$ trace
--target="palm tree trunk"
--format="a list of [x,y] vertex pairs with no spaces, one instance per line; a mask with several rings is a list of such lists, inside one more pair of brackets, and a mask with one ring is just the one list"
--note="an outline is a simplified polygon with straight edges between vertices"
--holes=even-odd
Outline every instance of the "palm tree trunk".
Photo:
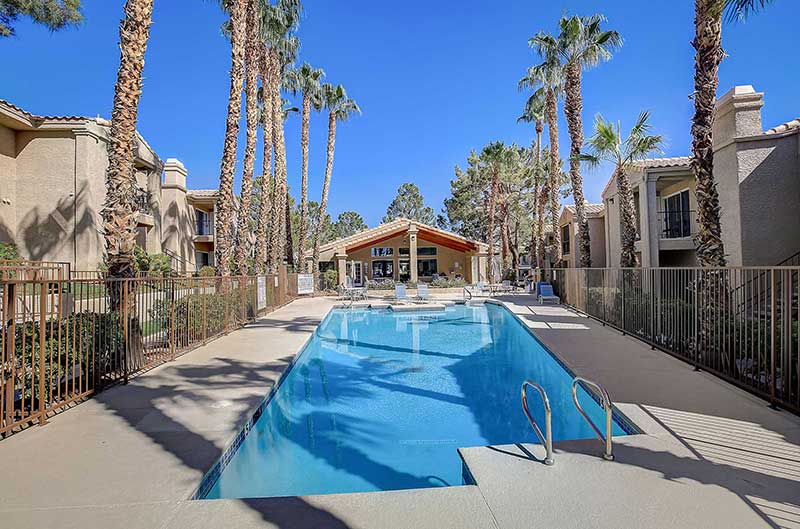
[[116,357],[122,358],[126,372],[141,365],[144,351],[141,327],[136,306],[136,289],[133,282],[113,280],[135,277],[134,252],[136,244],[136,207],[134,197],[136,183],[134,165],[138,108],[142,87],[142,73],[152,17],[153,0],[127,0],[124,8],[125,16],[120,25],[120,60],[114,96],[108,151],[109,163],[106,174],[106,195],[102,213],[109,281],[105,284],[109,298],[109,310],[119,314],[125,337],[125,344],[114,353]]
[[246,29],[246,14],[247,0],[231,0],[229,7],[231,26],[231,55],[230,88],[227,112],[226,129],[220,174],[219,196],[215,221],[215,246],[217,273],[222,276],[229,276],[232,247],[234,217],[234,203],[233,184],[241,108]]
[[336,116],[330,111],[329,116],[326,167],[318,216],[313,243],[313,274],[318,272],[323,221],[326,213],[334,156],[335,147],[336,125]]
[[489,202],[488,221],[488,230],[487,239],[488,247],[487,278],[490,283],[494,282],[495,274],[494,266],[495,244],[495,227],[496,207],[499,177],[499,170],[493,167],[493,172],[491,182]]
[[[134,165],[138,108],[142,86],[142,73],[152,17],[153,0],[127,0],[124,8],[125,16],[120,25],[120,60],[114,98],[108,153],[109,163],[106,174],[106,194],[103,212],[105,243],[109,278],[134,278],[134,249],[136,245],[136,207],[134,199],[135,178]],[[112,288],[115,292],[110,295],[110,309],[116,312],[120,307],[119,288]]]
[[579,64],[573,63],[568,63],[565,68],[565,112],[571,144],[570,149],[570,174],[572,189],[575,205],[578,241],[580,253],[580,266],[584,268],[591,268],[591,253],[589,227],[585,209],[585,201],[580,170],[580,156],[584,141],[582,123],[581,69]]
[[285,219],[284,219],[286,227],[286,259],[287,263],[295,263],[294,245],[291,227],[291,210],[288,190],[287,189],[285,204]]
[[726,267],[726,261],[721,232],[720,210],[719,197],[713,175],[713,150],[712,131],[716,94],[718,86],[718,70],[724,55],[721,45],[722,27],[722,13],[718,6],[719,0],[696,0],[695,29],[696,33],[693,45],[696,51],[695,62],[695,91],[694,95],[695,111],[692,123],[692,146],[693,156],[691,165],[696,181],[696,193],[698,212],[697,256],[700,264],[705,267]]
[[545,247],[544,234],[545,210],[546,198],[542,195],[545,190],[546,184],[542,178],[541,165],[541,145],[543,128],[542,123],[537,122],[536,128],[537,138],[536,154],[537,164],[536,183],[534,191],[535,195],[535,205],[536,223],[535,228],[532,232],[532,244],[534,247],[534,254],[531,259],[531,268],[538,267],[544,258]]
[[258,14],[258,0],[249,0],[247,7],[247,17],[246,24],[247,32],[245,64],[246,126],[246,142],[241,192],[241,200],[239,208],[237,236],[235,254],[235,262],[237,274],[245,275],[249,272],[248,268],[249,248],[252,234],[250,219],[251,214],[250,210],[257,138],[257,89],[259,65]]
[[262,182],[255,253],[256,257],[257,269],[264,274],[268,269],[268,228],[272,203],[271,197],[272,179],[271,171],[272,137],[272,98],[266,97],[270,81],[266,46],[260,45],[260,69],[262,89],[264,93],[262,117],[263,141]]
[[510,268],[511,254],[510,247],[509,226],[508,217],[507,196],[504,196],[501,204],[501,243],[502,267],[501,274],[503,275],[507,274]]
[[273,273],[282,264],[285,254],[286,232],[287,227],[284,216],[284,210],[286,206],[287,188],[286,157],[284,131],[284,122],[282,118],[282,103],[280,91],[280,60],[276,52],[271,52],[270,64],[272,79],[272,122],[273,140],[275,152],[275,180],[273,210],[273,221],[271,242],[272,268]]
[[561,174],[561,163],[559,151],[558,134],[557,98],[553,88],[548,88],[546,95],[547,115],[550,149],[550,175],[547,187],[551,218],[551,226],[553,238],[553,247],[551,257],[557,266],[561,258],[561,241],[559,224],[560,202],[559,194]]
[[637,234],[635,206],[631,187],[626,173],[623,167],[618,167],[615,172],[615,177],[619,194],[621,223],[621,249],[620,266],[624,268],[630,268],[638,266],[635,250],[635,243]]
[[301,190],[300,217],[298,231],[298,248],[297,257],[298,271],[303,271],[306,269],[305,257],[305,249],[307,234],[308,218],[308,206],[307,202],[308,188],[308,169],[309,147],[309,135],[311,102],[309,94],[304,93],[302,107],[301,136]]

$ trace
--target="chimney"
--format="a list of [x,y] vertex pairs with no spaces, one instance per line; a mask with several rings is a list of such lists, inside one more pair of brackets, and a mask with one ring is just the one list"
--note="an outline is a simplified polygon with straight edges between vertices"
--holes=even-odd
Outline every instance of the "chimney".
[[164,171],[165,179],[162,188],[165,189],[178,189],[186,192],[186,181],[187,171],[180,160],[173,158],[168,158],[164,166]]
[[736,138],[758,135],[762,133],[761,122],[761,108],[763,104],[763,93],[755,91],[752,85],[745,85],[741,86],[735,86],[717,100],[715,113],[713,131],[714,146],[715,150]]

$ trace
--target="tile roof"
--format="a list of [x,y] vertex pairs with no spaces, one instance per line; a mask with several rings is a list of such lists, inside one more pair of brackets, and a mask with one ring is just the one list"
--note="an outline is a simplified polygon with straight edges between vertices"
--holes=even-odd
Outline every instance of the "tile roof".
[[[584,207],[585,210],[588,216],[596,217],[601,216],[605,214],[605,209],[604,204],[592,204],[587,202]],[[575,214],[575,205],[565,205],[563,209],[568,210],[573,214]]]
[[768,130],[763,133],[768,134],[780,133],[785,132],[789,130],[800,128],[800,118],[795,118],[795,119],[779,125]]
[[219,189],[191,189],[193,190],[188,190],[188,194],[192,196],[199,197],[216,197],[219,193]]
[[642,168],[680,167],[679,166],[689,165],[691,158],[687,156],[682,157],[674,157],[652,158],[638,161],[633,164],[634,166]]
[[48,115],[42,116],[33,114],[10,102],[2,99],[0,99],[0,106],[4,105],[16,111],[21,113],[31,121],[72,121],[95,120],[107,121],[100,118],[91,118],[80,116],[52,116]]

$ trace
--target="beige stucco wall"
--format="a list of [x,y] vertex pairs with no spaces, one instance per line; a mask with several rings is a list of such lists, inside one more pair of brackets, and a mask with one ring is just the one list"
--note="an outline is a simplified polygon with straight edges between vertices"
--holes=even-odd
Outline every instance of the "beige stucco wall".
[[[186,261],[185,265],[191,269],[196,268],[196,259],[194,238],[196,218],[195,213],[195,207],[190,203],[187,195],[186,182],[187,171],[179,161],[172,159],[168,159],[164,167],[164,181],[161,185],[161,235],[163,248],[173,253]],[[213,201],[209,207],[213,210]]]
[[16,132],[0,124],[0,242],[8,243],[15,240],[16,226],[16,209],[14,205],[16,197]]
[[[606,226],[605,217],[591,217],[588,219],[589,225],[590,247],[592,263],[592,268],[602,268],[606,266]],[[580,266],[580,260],[581,254],[577,238],[577,226],[574,221],[574,216],[571,210],[564,208],[559,221],[559,227],[562,231],[562,239],[565,225],[569,230],[570,252],[562,254],[563,267],[572,268]]]

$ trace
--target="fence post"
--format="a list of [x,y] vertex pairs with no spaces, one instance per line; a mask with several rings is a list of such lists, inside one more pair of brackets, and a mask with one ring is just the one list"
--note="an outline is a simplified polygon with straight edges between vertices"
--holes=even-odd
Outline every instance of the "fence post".
[[40,299],[39,342],[39,360],[38,364],[39,380],[38,388],[39,404],[39,425],[43,426],[46,422],[45,383],[45,344],[47,301],[47,283],[43,281],[40,285]]
[[122,319],[124,343],[123,362],[123,383],[128,385],[130,366],[129,367],[130,349],[129,316],[128,313],[128,280],[122,279],[118,280],[112,280],[117,287],[111,287],[119,289],[119,298],[121,301],[121,309],[120,314]]
[[698,316],[698,301],[699,303],[698,294],[699,289],[698,270],[699,269],[695,268],[692,270],[693,274],[693,311],[694,315],[693,322],[694,327],[693,331],[694,339],[694,371],[699,371],[699,350],[698,335],[700,322]]
[[[176,333],[175,316],[175,278],[171,278],[166,280],[170,286],[170,302],[171,311],[170,318],[170,350],[171,360],[174,360],[176,356],[176,341],[177,337]],[[187,301],[187,319],[189,316],[188,298]]]
[[625,284],[626,280],[625,275],[625,270],[624,268],[620,270],[621,278],[621,327],[623,336],[626,335],[626,322],[625,299]]
[[771,344],[770,367],[770,407],[776,408],[776,389],[775,385],[776,371],[776,348],[777,328],[776,324],[777,312],[777,286],[775,278],[775,267],[770,270],[771,285],[770,304],[770,340]]
[[207,340],[207,321],[206,308],[207,286],[207,280],[203,278],[201,281],[201,285],[203,293],[201,297],[202,301],[202,326],[203,338],[204,344]]

